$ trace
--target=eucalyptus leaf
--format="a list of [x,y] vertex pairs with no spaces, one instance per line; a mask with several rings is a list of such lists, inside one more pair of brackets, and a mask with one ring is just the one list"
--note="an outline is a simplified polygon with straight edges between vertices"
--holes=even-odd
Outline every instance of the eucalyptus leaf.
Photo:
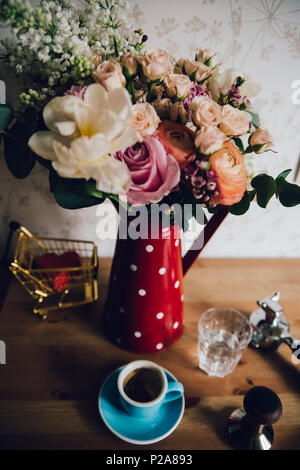
[[51,170],[49,178],[50,184],[50,189],[53,191],[56,202],[62,207],[66,209],[77,209],[97,205],[103,202],[106,198],[106,194],[96,190],[95,181],[92,180],[88,181],[81,179],[62,178],[53,170]]
[[258,114],[256,113],[254,113],[248,110],[245,111],[247,112],[251,115],[252,121],[253,126],[256,128],[258,128],[260,124],[260,119]]
[[247,190],[244,194],[243,198],[238,203],[234,204],[229,208],[229,212],[234,215],[241,215],[247,212],[250,206],[250,198],[248,193]]
[[10,105],[6,104],[0,104],[0,132],[5,130],[7,126],[10,122],[12,118],[13,112],[13,111]]
[[243,154],[245,150],[244,151],[244,146],[242,140],[238,137],[234,137],[233,139],[236,145]]
[[300,188],[298,185],[290,183],[286,181],[286,178],[289,174],[293,170],[289,169],[282,172],[276,179],[276,194],[280,201],[283,206],[288,207],[293,207],[300,204]]
[[260,174],[251,180],[251,185],[256,191],[257,198],[257,202],[260,207],[265,208],[271,198],[275,194],[276,188],[276,184],[274,179],[270,176],[266,174]]
[[32,150],[28,147],[27,143],[32,134],[35,132],[38,123],[39,117],[36,111],[32,108],[28,108],[21,119],[16,122],[9,130],[10,131],[3,134],[4,142],[4,154],[7,166],[14,176],[21,179],[29,175],[35,164],[36,160],[36,156]]

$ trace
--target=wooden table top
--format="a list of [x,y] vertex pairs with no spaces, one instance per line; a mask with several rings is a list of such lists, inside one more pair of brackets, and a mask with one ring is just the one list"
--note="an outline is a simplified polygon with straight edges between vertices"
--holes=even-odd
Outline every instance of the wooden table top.
[[226,436],[226,424],[228,416],[233,409],[242,405],[243,395],[254,385],[263,385],[271,388],[280,396],[283,406],[282,419],[274,426],[275,438],[273,449],[300,449],[300,367],[292,363],[290,350],[284,345],[275,353],[261,353],[247,348],[240,363],[232,374],[223,379],[209,377],[197,367],[197,322],[202,312],[213,306],[231,306],[249,315],[256,307],[255,301],[278,289],[281,293],[281,303],[290,322],[293,335],[300,339],[300,260],[209,259],[198,260],[185,279],[185,332],[178,342],[165,351],[146,356],[169,370],[185,385],[186,409],[180,425],[171,436],[160,442],[146,447],[131,445],[118,439],[106,428],[97,412],[97,393],[106,376],[117,367],[141,356],[126,352],[109,343],[102,333],[100,320],[106,292],[111,261],[103,258],[100,262],[101,300],[94,304],[50,313],[47,321],[40,321],[32,313],[32,299],[15,280],[11,281],[0,315],[0,339],[5,340],[7,351],[7,365],[0,365],[0,449],[138,449],[230,449]]

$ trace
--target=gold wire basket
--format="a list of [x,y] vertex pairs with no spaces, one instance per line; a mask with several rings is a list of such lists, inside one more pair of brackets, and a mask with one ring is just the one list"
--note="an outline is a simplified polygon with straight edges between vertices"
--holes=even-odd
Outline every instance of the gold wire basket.
[[[18,234],[17,243],[14,255],[14,260],[10,265],[10,269],[16,277],[33,298],[35,302],[33,312],[46,320],[48,311],[60,308],[64,308],[92,302],[98,299],[98,286],[97,279],[98,263],[97,248],[93,242],[55,238],[40,237],[36,237],[24,227],[20,227],[17,232]],[[80,266],[73,267],[45,268],[42,269],[37,266],[37,259],[46,254],[62,255],[67,252],[76,252],[80,259]]]

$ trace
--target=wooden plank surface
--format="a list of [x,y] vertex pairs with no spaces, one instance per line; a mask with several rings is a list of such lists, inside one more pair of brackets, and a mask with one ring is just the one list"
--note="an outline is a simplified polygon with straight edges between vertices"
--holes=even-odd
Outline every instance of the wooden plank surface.
[[[119,440],[106,429],[97,412],[97,395],[102,382],[113,369],[140,356],[126,352],[112,345],[103,335],[101,320],[111,261],[103,258],[100,262],[100,301],[92,305],[50,313],[47,322],[39,321],[32,313],[32,302],[30,297],[14,279],[11,283],[0,316],[0,338],[6,342],[7,352],[7,365],[0,365],[0,449],[140,449],[144,447],[131,445]],[[281,301],[295,337],[300,339],[300,260],[201,259],[197,262],[185,278],[185,332],[181,339],[166,351],[146,356],[169,370],[185,385],[186,411],[178,429],[164,441],[143,448],[152,449],[230,449],[226,436],[226,422],[229,414],[235,408],[241,406],[244,393],[254,385],[265,385],[278,392],[283,404],[283,416],[275,428],[275,438],[274,449],[300,449],[300,366],[292,364],[290,351],[284,344],[278,352],[265,354],[247,348],[235,372],[223,379],[208,377],[197,366],[197,322],[202,312],[213,306],[230,306],[238,309],[248,315],[256,308],[255,301],[277,290],[281,290]]]

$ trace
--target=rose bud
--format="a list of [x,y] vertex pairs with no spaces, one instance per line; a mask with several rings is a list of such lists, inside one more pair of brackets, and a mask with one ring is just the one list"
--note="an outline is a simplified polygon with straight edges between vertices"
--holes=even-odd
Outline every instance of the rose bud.
[[126,67],[128,71],[128,73],[132,76],[136,74],[137,70],[137,59],[135,55],[129,52],[122,57],[122,65]]
[[126,82],[126,80],[122,72],[121,66],[116,60],[112,59],[100,64],[97,68],[93,75],[96,81],[102,85],[107,91],[124,86]]
[[272,136],[268,130],[265,130],[259,127],[250,135],[249,140],[249,144],[252,148],[252,149],[255,153],[260,154],[273,147],[273,145],[274,145]]

